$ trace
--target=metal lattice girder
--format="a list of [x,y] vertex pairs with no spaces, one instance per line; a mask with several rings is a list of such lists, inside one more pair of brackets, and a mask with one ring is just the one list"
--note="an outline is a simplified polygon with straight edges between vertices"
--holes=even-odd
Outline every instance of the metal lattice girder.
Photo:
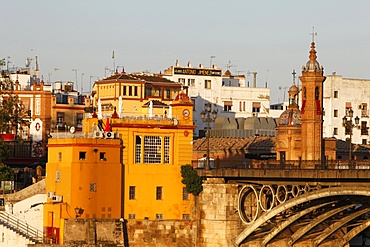
[[264,214],[254,222],[246,227],[234,240],[234,245],[238,246],[259,227],[265,222],[286,210],[290,208],[306,202],[322,198],[328,197],[345,195],[350,196],[365,196],[370,197],[370,187],[331,187],[329,188],[323,189],[316,191],[310,192],[289,200],[277,206],[270,211],[269,211]]
[[277,235],[287,227],[294,222],[298,220],[298,219],[311,212],[327,205],[337,202],[338,201],[330,201],[328,202],[322,203],[318,205],[311,207],[305,209],[299,212],[280,222],[266,235],[261,243],[261,246],[265,246]]
[[367,228],[370,227],[370,219],[367,219],[367,220],[361,223],[362,224],[352,229],[342,237],[342,241],[341,246],[343,247],[351,240],[355,237],[361,232]]
[[351,205],[347,205],[336,208],[325,213],[321,215],[320,215],[305,226],[296,231],[289,239],[287,242],[289,246],[291,246],[304,235],[309,231],[319,224],[325,220],[342,211],[351,207],[353,207],[357,205],[355,204],[349,204]]
[[337,230],[344,225],[350,221],[370,211],[370,208],[364,208],[364,209],[354,212],[338,221],[334,223],[324,230],[325,231],[313,240],[314,246],[318,246],[321,243],[328,237]]

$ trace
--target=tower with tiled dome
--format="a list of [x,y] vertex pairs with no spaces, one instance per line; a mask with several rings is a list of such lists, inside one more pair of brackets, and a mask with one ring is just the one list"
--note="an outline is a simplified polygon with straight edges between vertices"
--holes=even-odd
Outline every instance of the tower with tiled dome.
[[289,96],[289,104],[288,109],[283,112],[280,116],[278,120],[277,135],[277,141],[276,145],[277,151],[277,158],[282,161],[289,160],[299,160],[299,157],[301,157],[301,111],[299,110],[298,101],[299,90],[295,83],[295,72],[293,72],[293,85],[290,87],[288,92]]
[[[299,78],[302,83],[302,87],[301,92],[295,84],[295,80],[293,80],[293,84],[288,91],[289,95],[289,104],[288,109],[281,114],[278,121],[276,145],[277,159],[284,163],[289,160],[293,161],[295,160],[304,161],[304,166],[312,166],[322,164],[325,159],[335,159],[335,145],[333,146],[332,140],[328,139],[324,141],[322,132],[323,118],[323,83],[326,77],[323,74],[323,67],[319,65],[316,54],[315,43],[312,41],[309,60],[302,68],[302,76]],[[298,103],[298,95],[302,96],[302,103],[300,109]],[[329,148],[325,149],[325,143]]]

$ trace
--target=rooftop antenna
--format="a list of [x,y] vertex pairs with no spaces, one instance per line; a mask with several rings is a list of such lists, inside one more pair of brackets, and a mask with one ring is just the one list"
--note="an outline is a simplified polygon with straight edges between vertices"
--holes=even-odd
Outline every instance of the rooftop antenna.
[[[114,49],[112,53],[113,66],[113,70],[117,69],[116,68],[115,63],[115,58]],[[114,70],[113,74],[115,72]]]

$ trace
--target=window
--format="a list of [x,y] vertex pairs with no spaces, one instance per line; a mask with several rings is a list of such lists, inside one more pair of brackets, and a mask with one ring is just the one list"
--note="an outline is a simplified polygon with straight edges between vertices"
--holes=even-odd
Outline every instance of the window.
[[224,101],[224,111],[231,111],[232,109],[233,102],[231,101]]
[[164,138],[164,162],[162,163],[166,164],[169,164],[170,162],[170,137],[166,136]]
[[227,112],[231,111],[232,110],[232,106],[224,106],[224,111]]
[[79,160],[85,160],[86,158],[86,152],[79,152]]
[[62,153],[60,151],[58,154],[58,161],[62,161]]
[[[363,145],[367,145],[367,139],[362,139],[362,143]],[[365,160],[366,155],[364,158]]]
[[61,171],[60,170],[56,170],[56,182],[60,182],[61,176]]
[[156,220],[163,220],[163,214],[156,214]]
[[338,110],[336,108],[334,111],[334,117],[338,117]]
[[346,113],[346,117],[350,116],[349,115],[350,108],[351,110],[352,108],[351,102],[347,102],[345,103]]
[[338,98],[338,91],[334,91],[334,98]]
[[185,85],[185,78],[178,78],[178,82],[184,85]]
[[57,115],[57,128],[64,128],[64,120],[65,114],[60,112],[58,112]]
[[183,220],[190,220],[190,215],[188,214],[183,214],[182,217]]
[[205,87],[203,88],[207,89],[211,89],[211,80],[205,80],[205,85],[204,83]]
[[97,187],[96,183],[90,183],[90,192],[96,192],[97,191]]
[[188,86],[195,86],[195,79],[188,79]]
[[335,127],[333,131],[333,135],[338,135],[338,128]]
[[127,86],[123,86],[123,95],[126,96],[127,94]]
[[136,140],[135,147],[136,147],[135,152],[135,163],[141,163],[141,138],[142,140],[141,136],[136,136]]
[[164,95],[165,99],[170,99],[171,97],[171,90],[169,88],[165,88],[165,94]]
[[138,164],[142,163],[149,164],[171,164],[171,136],[141,136],[137,135],[135,139],[135,163]]
[[162,190],[163,192],[163,187],[159,186],[157,186],[156,189],[156,200],[162,200],[163,199]]
[[368,131],[367,122],[365,121],[361,121],[361,135],[368,135]]
[[138,96],[138,87],[136,86],[134,86],[134,96]]
[[128,217],[130,219],[136,219],[136,214],[129,214]]
[[252,112],[260,112],[261,104],[260,102],[253,102],[252,105]]
[[361,106],[361,117],[368,117],[367,103],[362,103]]
[[145,156],[144,159],[144,163],[151,164],[157,164],[161,163],[161,156],[162,138],[158,136],[145,136],[144,139],[144,152]]
[[242,109],[242,102],[240,100],[239,105],[239,110],[241,113]]
[[128,92],[129,96],[132,96],[132,86],[129,86],[128,88]]
[[246,102],[243,102],[243,111],[246,111],[245,105],[246,107]]
[[183,200],[189,200],[189,194],[186,189],[187,188],[183,187],[182,196]]
[[76,121],[77,127],[83,128],[82,127],[83,114],[82,113],[78,113],[76,116]]
[[129,189],[129,200],[135,200],[136,198],[135,199],[136,194],[135,196],[136,192],[136,187],[134,186],[130,186]]
[[106,161],[106,155],[105,157],[106,153],[104,152],[100,152],[99,157],[100,160],[105,161]]

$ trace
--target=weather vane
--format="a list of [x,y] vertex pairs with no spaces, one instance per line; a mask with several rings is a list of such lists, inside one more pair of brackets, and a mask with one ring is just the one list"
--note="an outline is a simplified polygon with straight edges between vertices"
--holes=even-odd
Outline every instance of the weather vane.
[[312,42],[314,42],[314,37],[317,36],[317,32],[314,31],[314,27],[311,29],[313,30],[311,34],[309,35],[312,35]]

